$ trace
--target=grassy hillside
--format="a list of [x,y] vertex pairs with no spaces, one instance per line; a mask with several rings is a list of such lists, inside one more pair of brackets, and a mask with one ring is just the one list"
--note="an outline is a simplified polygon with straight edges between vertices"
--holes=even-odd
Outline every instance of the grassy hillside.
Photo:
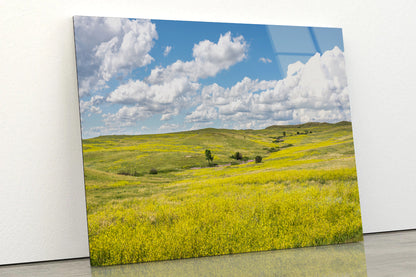
[[[272,126],[262,130],[238,130],[210,129],[155,135],[125,136],[104,136],[83,141],[88,218],[91,256],[92,265],[103,265],[193,257],[348,242],[362,240],[361,222],[351,125],[348,121],[335,124],[314,123],[292,126]],[[212,151],[215,166],[209,167],[205,155],[206,148]],[[244,156],[241,161],[230,157],[238,151]],[[257,155],[263,158],[261,163],[252,162]]]

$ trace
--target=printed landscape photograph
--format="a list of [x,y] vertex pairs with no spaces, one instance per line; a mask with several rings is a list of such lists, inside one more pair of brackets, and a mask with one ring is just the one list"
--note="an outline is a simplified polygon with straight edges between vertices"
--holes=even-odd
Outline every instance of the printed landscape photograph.
[[74,16],[74,25],[89,239],[91,265],[98,266],[133,263],[357,242],[363,238],[348,89],[345,67],[342,30],[338,28],[304,27],[265,25]]

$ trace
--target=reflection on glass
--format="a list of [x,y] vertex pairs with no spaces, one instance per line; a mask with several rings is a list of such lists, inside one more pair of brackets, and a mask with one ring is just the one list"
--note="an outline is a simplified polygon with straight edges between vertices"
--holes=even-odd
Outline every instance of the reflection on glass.
[[214,275],[221,276],[324,276],[366,276],[366,268],[364,244],[361,242],[338,245],[292,249],[250,253],[199,258],[146,263],[117,266],[99,267],[92,267],[92,276],[96,277],[121,276],[210,276]]
[[317,53],[321,55],[326,51],[332,50],[336,46],[343,51],[344,49],[343,45],[342,32],[340,28],[301,27],[289,26],[280,26],[268,25],[267,29],[271,43],[275,53],[275,60],[281,76],[283,78],[287,76],[287,69],[289,65],[299,61],[305,64],[309,59]]

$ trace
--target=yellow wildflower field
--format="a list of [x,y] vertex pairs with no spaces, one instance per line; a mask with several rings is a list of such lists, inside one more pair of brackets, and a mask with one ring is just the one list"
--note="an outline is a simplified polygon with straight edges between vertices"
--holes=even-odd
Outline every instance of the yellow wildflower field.
[[[353,242],[362,240],[362,229],[351,123],[341,122],[336,124],[319,123],[288,126],[274,126],[261,130],[241,130],[209,129],[157,135],[123,136],[107,136],[83,140],[84,165],[91,261],[91,265],[108,265],[206,256]],[[213,162],[207,161],[205,153],[208,148],[213,154]],[[241,153],[242,159],[231,158],[237,152]],[[256,163],[255,156],[261,156],[263,161]]]

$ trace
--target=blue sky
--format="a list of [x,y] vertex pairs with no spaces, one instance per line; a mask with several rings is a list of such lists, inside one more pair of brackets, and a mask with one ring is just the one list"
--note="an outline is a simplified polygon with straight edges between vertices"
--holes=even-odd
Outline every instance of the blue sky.
[[297,124],[312,121],[336,122],[343,120],[350,120],[347,84],[345,74],[342,35],[341,29],[217,23],[88,17],[75,17],[74,22],[83,138],[87,138],[101,135],[162,133],[211,127],[217,128],[258,129],[275,124]]

